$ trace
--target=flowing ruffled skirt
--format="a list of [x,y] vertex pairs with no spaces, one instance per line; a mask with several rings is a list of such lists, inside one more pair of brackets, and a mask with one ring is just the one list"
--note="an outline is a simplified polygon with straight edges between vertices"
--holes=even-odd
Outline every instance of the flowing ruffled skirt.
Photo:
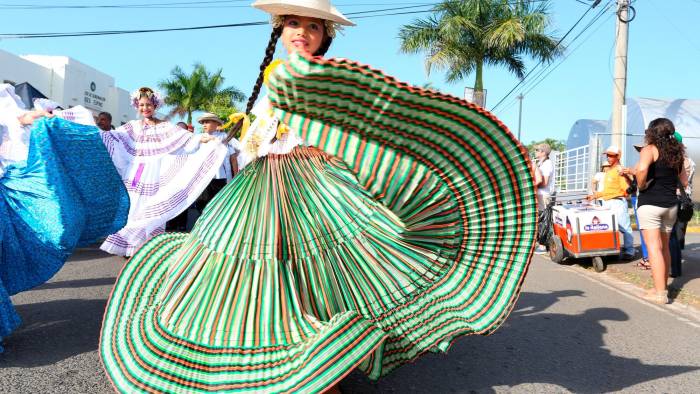
[[152,237],[164,232],[166,222],[187,209],[195,201],[218,171],[227,153],[227,148],[217,141],[199,144],[192,133],[165,122],[144,130],[138,129],[138,122],[130,122],[116,130],[103,133],[104,142],[116,166],[129,193],[131,205],[127,225],[118,232],[109,236],[100,248],[112,254],[130,256],[144,243]]
[[[100,346],[103,362],[114,385],[121,392],[322,392],[357,366],[375,379],[429,351],[445,351],[455,336],[491,333],[505,320],[516,299],[532,253],[535,230],[535,194],[526,153],[495,118],[457,99],[404,86],[358,64],[296,58],[272,79],[273,103],[288,124],[301,132],[312,147],[299,147],[284,155],[269,155],[250,164],[210,203],[191,234],[168,234],[153,238],[127,263],[116,284],[106,312]],[[407,121],[409,103],[425,111],[413,110],[415,125],[391,122],[392,116],[400,113]],[[312,79],[319,102],[314,104],[305,93],[304,83]],[[348,97],[336,98],[340,86],[349,87]],[[356,106],[351,98],[373,100]],[[294,85],[287,97],[284,83]]]
[[80,125],[57,118],[39,120],[31,130],[28,160],[8,167],[0,182],[0,288],[0,337],[6,336],[20,322],[9,299],[2,295],[12,295],[30,289],[47,281],[58,271],[76,246],[93,243],[124,226],[129,208],[128,195],[103,145],[97,127]]

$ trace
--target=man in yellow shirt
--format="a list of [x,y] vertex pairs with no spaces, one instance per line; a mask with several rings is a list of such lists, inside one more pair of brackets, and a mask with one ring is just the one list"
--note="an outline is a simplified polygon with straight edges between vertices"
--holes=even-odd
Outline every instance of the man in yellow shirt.
[[603,190],[588,196],[589,200],[601,199],[604,207],[610,208],[614,212],[618,228],[623,235],[624,240],[621,258],[624,260],[630,260],[634,259],[636,253],[633,243],[633,238],[627,200],[628,193],[627,191],[630,186],[630,179],[625,175],[621,174],[622,167],[620,163],[620,148],[612,144],[605,152],[610,168],[605,174],[603,182]]

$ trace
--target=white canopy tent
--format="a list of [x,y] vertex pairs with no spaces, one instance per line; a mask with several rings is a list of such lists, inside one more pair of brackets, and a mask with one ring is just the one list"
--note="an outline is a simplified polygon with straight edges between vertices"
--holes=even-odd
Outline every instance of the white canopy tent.
[[[700,166],[700,100],[684,99],[676,99],[670,100],[646,98],[627,98],[626,117],[623,124],[625,132],[623,136],[622,163],[627,166],[634,165],[639,157],[633,145],[643,141],[644,131],[651,120],[661,117],[669,118],[675,125],[677,130],[682,136],[688,155]],[[610,122],[584,119],[575,122],[570,131],[567,141],[567,149],[572,149],[586,145],[590,145],[593,161],[593,169],[599,165],[600,155],[605,148],[611,144],[611,132]],[[695,174],[694,185],[699,185],[694,188],[693,198],[696,202],[700,200],[700,171]]]
[[[625,165],[632,165],[636,162],[638,157],[633,145],[642,142],[644,132],[650,121],[662,117],[670,119],[674,124],[677,131],[682,135],[687,154],[696,163],[700,165],[700,100],[682,99],[667,100],[646,98],[632,98],[627,101],[626,143],[624,153],[627,158]],[[695,201],[700,200],[700,174],[696,172],[693,181],[694,186],[693,197]]]
[[569,149],[577,148],[589,144],[591,136],[604,134],[608,128],[608,122],[604,120],[578,119],[574,124],[570,130],[566,144],[566,148]]

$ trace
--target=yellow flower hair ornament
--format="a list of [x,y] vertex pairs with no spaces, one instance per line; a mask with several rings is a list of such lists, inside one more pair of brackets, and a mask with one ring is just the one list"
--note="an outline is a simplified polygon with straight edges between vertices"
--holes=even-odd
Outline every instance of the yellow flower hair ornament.
[[276,134],[276,137],[278,140],[281,139],[282,135],[287,133],[289,132],[289,128],[286,124],[280,123],[278,126]]
[[264,82],[267,86],[269,78],[269,77],[276,67],[283,63],[283,60],[279,59],[275,59],[270,62],[270,63],[265,69],[263,73],[264,75]]
[[247,113],[235,113],[230,115],[228,119],[229,119],[227,123],[221,126],[221,129],[225,129],[230,127],[238,122],[238,121],[243,120],[243,123],[240,131],[240,135],[239,139],[242,140],[246,134],[251,124],[250,117]]

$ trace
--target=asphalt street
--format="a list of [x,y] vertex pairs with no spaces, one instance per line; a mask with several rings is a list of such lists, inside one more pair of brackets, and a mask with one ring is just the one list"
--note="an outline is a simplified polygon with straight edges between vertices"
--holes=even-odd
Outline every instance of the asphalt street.
[[[700,385],[700,317],[697,310],[680,305],[654,306],[638,299],[636,288],[604,273],[598,274],[578,266],[559,266],[537,256],[533,261],[521,296],[514,310],[503,326],[492,337],[472,336],[459,338],[446,354],[429,354],[376,382],[370,381],[358,372],[351,373],[340,385],[344,393],[480,393],[523,392],[553,393],[574,392],[685,393],[698,392]],[[5,353],[0,356],[0,393],[105,393],[113,392],[101,366],[97,349],[103,312],[113,284],[125,260],[107,255],[93,248],[80,249],[60,272],[49,282],[33,290],[14,296],[13,300],[23,320],[22,326],[5,341]]]

